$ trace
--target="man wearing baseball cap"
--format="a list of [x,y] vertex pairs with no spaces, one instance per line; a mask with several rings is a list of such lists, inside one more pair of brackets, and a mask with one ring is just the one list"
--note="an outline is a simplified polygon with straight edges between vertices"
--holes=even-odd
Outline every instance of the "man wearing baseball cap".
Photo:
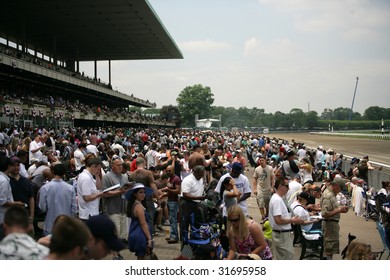
[[330,183],[330,188],[328,192],[321,197],[321,214],[323,218],[324,250],[325,259],[332,259],[333,254],[339,254],[340,252],[339,234],[340,226],[339,228],[340,214],[348,212],[348,206],[340,206],[337,201],[336,197],[338,193],[342,191],[345,186],[345,182],[342,180],[335,180]]
[[90,258],[98,260],[105,257],[112,251],[118,252],[125,249],[125,245],[119,238],[117,234],[116,227],[114,223],[108,216],[104,214],[99,214],[101,215],[92,216],[86,221],[85,221],[87,225],[93,236],[93,238],[89,241],[88,246],[88,253]]

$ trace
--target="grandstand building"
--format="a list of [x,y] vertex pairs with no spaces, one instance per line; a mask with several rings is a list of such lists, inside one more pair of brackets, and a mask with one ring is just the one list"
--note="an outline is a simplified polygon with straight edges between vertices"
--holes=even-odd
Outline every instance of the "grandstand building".
[[[0,19],[0,104],[1,108],[0,121],[7,124],[25,126],[96,126],[173,127],[176,123],[156,117],[146,116],[130,110],[131,106],[150,108],[157,107],[152,101],[117,91],[111,83],[111,60],[182,59],[182,54],[147,0],[16,0],[14,1],[2,1],[0,8],[2,15]],[[97,61],[107,61],[109,72],[107,82],[97,76]],[[94,61],[94,77],[87,77],[80,69],[79,64],[86,61]]]

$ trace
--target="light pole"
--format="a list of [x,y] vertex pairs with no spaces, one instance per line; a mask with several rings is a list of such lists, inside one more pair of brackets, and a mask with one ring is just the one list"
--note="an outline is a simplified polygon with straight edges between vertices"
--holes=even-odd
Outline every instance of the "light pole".
[[358,82],[359,78],[357,77],[356,76],[356,81],[354,93],[352,103],[351,109],[349,115],[349,121],[351,121],[352,114],[353,110],[354,102],[356,94]]

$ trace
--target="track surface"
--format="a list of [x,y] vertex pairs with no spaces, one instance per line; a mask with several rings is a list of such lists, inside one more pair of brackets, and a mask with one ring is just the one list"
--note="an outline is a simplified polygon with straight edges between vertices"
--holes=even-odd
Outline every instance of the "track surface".
[[332,136],[314,135],[307,133],[286,133],[284,134],[268,134],[265,136],[280,138],[288,140],[290,143],[293,138],[297,142],[305,143],[307,147],[315,148],[319,145],[322,145],[326,150],[331,149],[338,153],[350,156],[362,158],[365,154],[369,156],[370,161],[390,165],[390,141],[373,140],[356,138],[340,137]]

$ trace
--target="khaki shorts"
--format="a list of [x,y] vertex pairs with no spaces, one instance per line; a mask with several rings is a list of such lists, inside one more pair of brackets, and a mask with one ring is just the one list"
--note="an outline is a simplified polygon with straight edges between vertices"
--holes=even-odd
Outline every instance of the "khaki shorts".
[[322,226],[322,228],[324,236],[324,254],[327,255],[334,254],[338,254],[340,253],[339,232],[339,223],[335,221],[323,221]]
[[259,192],[258,190],[258,193],[256,197],[257,204],[259,208],[264,208],[269,209],[269,204],[271,196],[271,192]]

